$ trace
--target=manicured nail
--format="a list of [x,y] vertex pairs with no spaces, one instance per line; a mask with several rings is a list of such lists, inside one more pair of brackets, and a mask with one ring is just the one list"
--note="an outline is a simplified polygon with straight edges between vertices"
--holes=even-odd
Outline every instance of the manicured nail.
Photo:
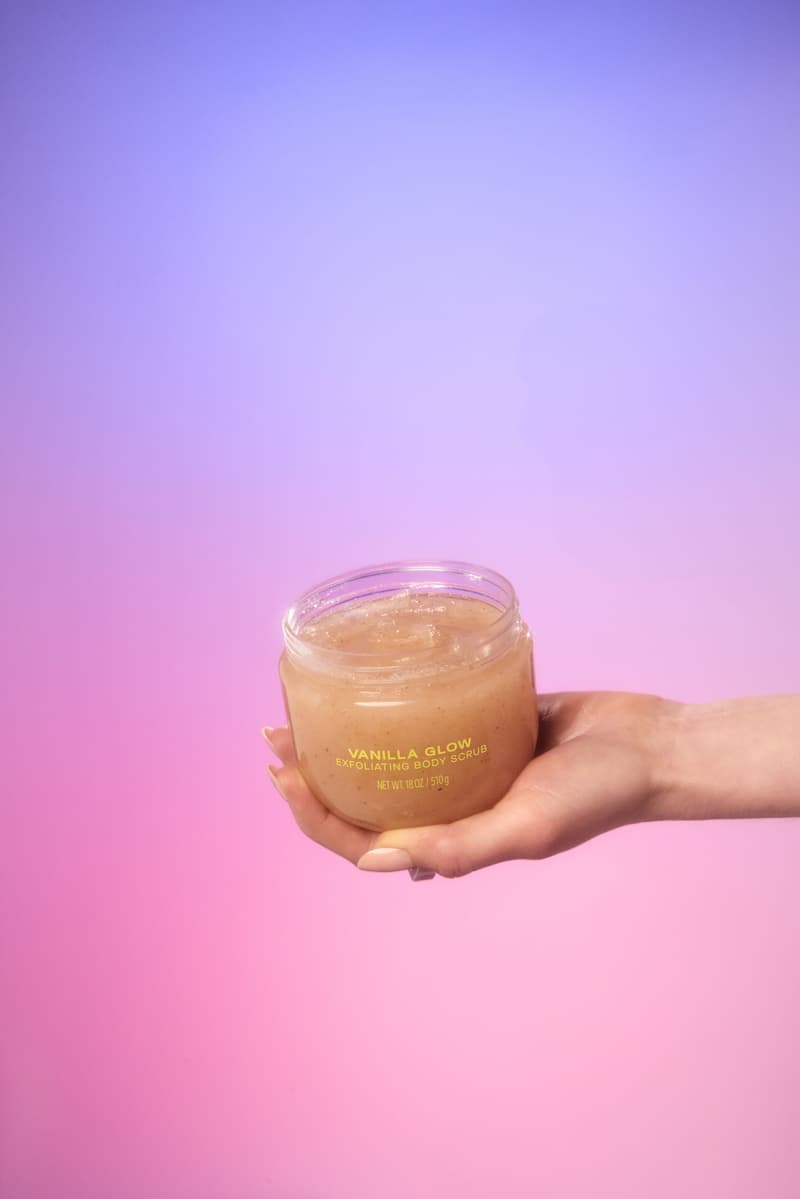
[[275,731],[273,727],[268,726],[264,726],[261,731],[262,736],[267,743],[272,749],[272,738]]
[[286,797],[281,785],[281,782],[279,778],[279,768],[272,764],[269,764],[268,769],[273,782],[281,797],[285,799]]
[[414,865],[411,857],[406,850],[393,848],[375,848],[364,854],[357,862],[358,868],[369,871],[386,872],[412,869]]

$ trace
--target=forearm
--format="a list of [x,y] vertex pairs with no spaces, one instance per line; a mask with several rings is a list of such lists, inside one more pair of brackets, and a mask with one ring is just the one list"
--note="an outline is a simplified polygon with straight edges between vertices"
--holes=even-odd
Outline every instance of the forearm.
[[656,771],[650,815],[652,819],[689,819],[800,816],[800,694],[741,699],[705,704],[669,705],[664,716],[660,766]]

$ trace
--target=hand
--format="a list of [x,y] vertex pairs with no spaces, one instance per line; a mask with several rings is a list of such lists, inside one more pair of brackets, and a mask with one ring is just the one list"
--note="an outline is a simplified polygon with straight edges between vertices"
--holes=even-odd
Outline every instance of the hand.
[[599,692],[554,694],[539,697],[540,727],[536,756],[492,809],[449,824],[374,833],[355,827],[329,811],[310,791],[299,772],[288,728],[264,729],[264,737],[284,765],[270,768],[276,787],[288,802],[299,828],[311,839],[365,869],[378,871],[423,868],[452,879],[505,860],[542,858],[564,851],[613,828],[647,819],[664,785],[664,772],[669,753],[669,726],[680,705],[656,697],[629,693]]

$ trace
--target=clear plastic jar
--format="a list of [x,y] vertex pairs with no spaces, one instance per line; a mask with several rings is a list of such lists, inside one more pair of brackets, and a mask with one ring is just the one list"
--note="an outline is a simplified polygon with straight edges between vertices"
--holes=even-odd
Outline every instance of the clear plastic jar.
[[286,614],[283,626],[285,647],[279,666],[288,718],[301,771],[311,790],[329,809],[355,824],[373,831],[449,822],[493,806],[533,756],[538,726],[530,631],[521,618],[513,586],[492,570],[459,562],[381,564],[324,582],[302,595]]

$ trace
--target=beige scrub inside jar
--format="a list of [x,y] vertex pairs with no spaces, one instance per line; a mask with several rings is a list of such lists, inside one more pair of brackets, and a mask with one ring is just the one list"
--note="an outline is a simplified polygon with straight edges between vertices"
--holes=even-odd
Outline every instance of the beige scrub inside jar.
[[329,809],[359,827],[377,831],[449,822],[494,806],[533,755],[538,725],[530,630],[521,618],[514,588],[504,577],[483,567],[455,562],[385,564],[330,580],[306,592],[287,612],[283,626],[285,647],[279,666],[288,718],[301,771],[311,790]]

